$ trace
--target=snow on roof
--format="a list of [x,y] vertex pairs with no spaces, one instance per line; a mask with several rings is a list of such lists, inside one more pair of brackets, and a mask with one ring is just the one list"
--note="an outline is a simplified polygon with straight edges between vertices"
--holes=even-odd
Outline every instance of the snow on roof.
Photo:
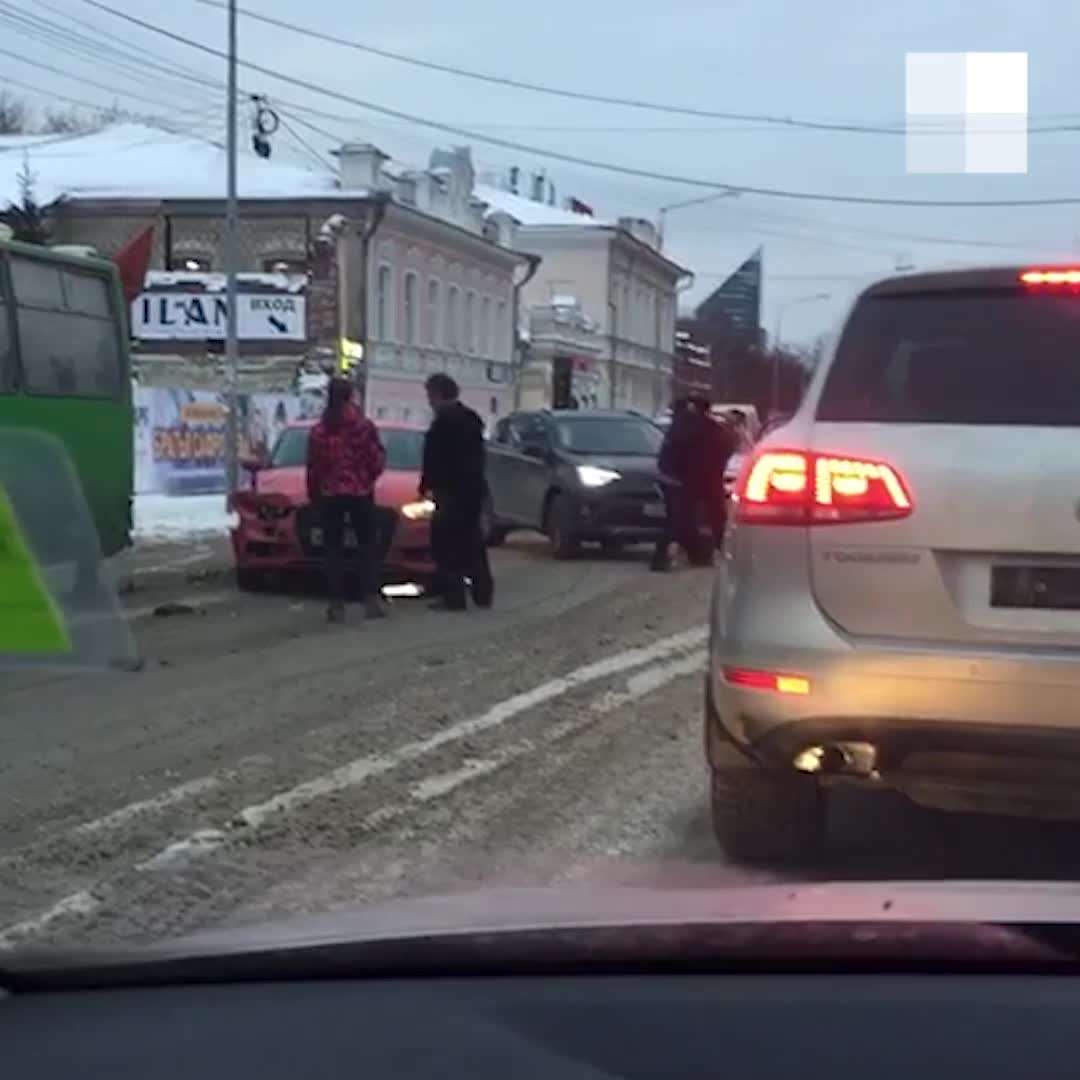
[[[139,123],[122,123],[79,137],[0,135],[0,205],[20,199],[19,175],[27,164],[34,179],[34,196],[38,203],[45,206],[60,198],[215,198],[224,196],[226,181],[226,154],[223,148],[191,135],[171,133]],[[329,167],[323,172],[260,158],[242,148],[238,162],[238,187],[241,198],[281,198],[342,195],[336,173]]]
[[[222,273],[201,271],[166,271],[148,270],[145,276],[146,288],[172,288],[190,286],[209,292],[221,292],[226,290],[226,275]],[[244,272],[237,273],[238,282],[243,285],[263,287],[268,290],[302,292],[306,284],[306,275],[271,272]]]
[[493,186],[477,184],[474,194],[489,205],[489,213],[500,212],[507,214],[523,226],[547,226],[554,225],[587,226],[610,226],[614,223],[534,201]]

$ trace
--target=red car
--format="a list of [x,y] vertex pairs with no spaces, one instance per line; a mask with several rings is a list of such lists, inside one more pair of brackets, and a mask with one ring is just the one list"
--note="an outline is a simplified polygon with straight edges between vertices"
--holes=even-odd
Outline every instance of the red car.
[[[309,436],[313,421],[292,424],[283,431],[266,463],[244,462],[244,466],[252,475],[252,488],[238,493],[234,502],[239,521],[231,534],[239,586],[257,589],[272,573],[314,570],[322,565],[322,529],[316,512],[309,504],[306,491],[306,468]],[[375,494],[379,520],[379,538],[384,583],[427,583],[434,571],[430,545],[430,520],[434,504],[420,500],[417,491],[421,468],[424,433],[421,429],[404,425],[381,424],[378,430],[387,454],[386,469],[377,484]],[[357,543],[349,530],[346,534],[346,552]]]

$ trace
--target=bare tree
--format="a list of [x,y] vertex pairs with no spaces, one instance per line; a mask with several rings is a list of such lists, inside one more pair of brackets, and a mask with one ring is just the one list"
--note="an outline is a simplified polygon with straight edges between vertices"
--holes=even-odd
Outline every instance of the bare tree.
[[0,94],[0,134],[19,134],[27,132],[30,128],[31,122],[30,110],[24,101],[3,90]]
[[90,132],[100,129],[103,125],[101,114],[93,114],[87,115],[78,109],[73,107],[63,109],[50,106],[46,111],[44,120],[40,128],[42,132],[50,134],[58,134]]

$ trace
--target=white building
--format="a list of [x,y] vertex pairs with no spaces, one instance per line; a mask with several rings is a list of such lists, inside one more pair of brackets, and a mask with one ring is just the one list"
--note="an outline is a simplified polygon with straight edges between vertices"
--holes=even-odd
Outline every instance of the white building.
[[[571,295],[596,328],[603,345],[598,360],[602,386],[600,404],[606,407],[631,408],[655,414],[668,404],[674,356],[677,293],[693,281],[689,272],[659,252],[655,227],[649,221],[627,218],[607,221],[556,207],[491,186],[479,186],[476,194],[489,206],[488,218],[498,229],[502,244],[540,256],[539,272],[522,288],[522,302],[529,308],[550,306],[557,296]],[[531,381],[542,380],[550,373],[542,372]]]
[[[368,411],[378,418],[423,422],[428,414],[422,382],[434,371],[447,371],[460,382],[464,396],[488,421],[512,408],[515,349],[515,288],[532,264],[530,258],[506,247],[485,220],[485,204],[476,197],[469,150],[434,151],[426,170],[393,170],[386,156],[368,143],[350,143],[339,148],[337,168],[311,169],[259,157],[245,148],[239,162],[241,271],[252,277],[272,271],[301,281],[294,302],[301,330],[276,337],[255,328],[240,341],[242,372],[256,383],[260,372],[293,372],[298,364],[335,360],[341,338],[364,345]],[[226,157],[222,148],[205,140],[135,124],[121,124],[98,132],[69,137],[0,136],[0,205],[19,199],[19,177],[26,169],[33,176],[37,201],[48,209],[55,241],[89,245],[110,256],[150,226],[154,230],[149,270],[212,275],[222,270]],[[186,371],[201,387],[221,378],[221,329],[201,336],[189,327],[172,335],[155,325],[151,340],[136,341],[141,369],[174,381]],[[192,286],[176,281],[177,296]],[[157,293],[155,310],[169,300]]]

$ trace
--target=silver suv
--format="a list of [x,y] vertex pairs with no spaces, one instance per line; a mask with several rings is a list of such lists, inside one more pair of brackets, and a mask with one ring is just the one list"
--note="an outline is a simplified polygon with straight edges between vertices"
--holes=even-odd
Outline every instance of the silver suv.
[[887,278],[860,294],[794,418],[762,439],[740,471],[732,522],[712,601],[705,727],[715,832],[730,854],[744,858],[787,858],[810,854],[823,838],[826,790],[841,783],[893,788],[926,807],[1080,819],[1080,269],[991,268]]

